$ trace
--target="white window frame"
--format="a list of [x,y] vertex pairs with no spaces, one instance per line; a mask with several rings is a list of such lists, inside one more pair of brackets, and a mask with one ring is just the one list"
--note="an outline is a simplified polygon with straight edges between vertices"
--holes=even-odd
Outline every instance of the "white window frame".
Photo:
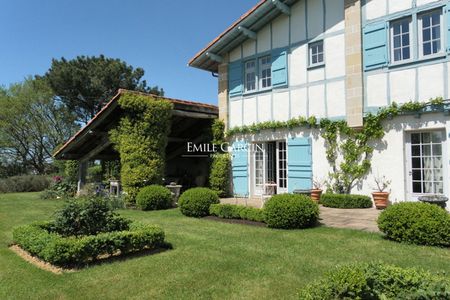
[[[249,60],[245,61],[244,66],[244,91],[247,92],[255,92],[257,89],[257,71],[256,60],[254,59]],[[248,89],[248,80],[247,75],[249,74],[252,73],[254,74],[253,81],[253,89]],[[253,63],[253,67],[251,68],[247,67],[249,63]]]
[[[314,42],[308,44],[308,47],[309,67],[325,66],[325,52],[324,41],[322,40]],[[313,48],[321,45],[322,47],[322,53],[321,51],[322,57],[322,61],[319,61],[319,60],[315,63],[313,63]],[[318,58],[321,52],[318,52],[314,55],[317,55]]]
[[[271,72],[272,68],[272,59],[270,55],[266,55],[258,58],[258,83],[259,91],[262,91],[272,89],[272,76]],[[267,80],[268,79],[270,80],[270,84],[268,86],[264,87],[263,86],[263,80]],[[268,71],[269,75],[263,78],[262,73],[263,75],[263,71]],[[263,63],[263,60],[266,60],[266,63]]]
[[[419,58],[421,59],[424,58],[428,58],[441,55],[444,53],[444,41],[445,43],[444,34],[444,22],[442,8],[436,8],[438,9],[433,9],[428,11],[422,12],[421,12],[417,15],[418,27],[417,33],[418,37]],[[438,12],[440,17],[440,50],[435,53],[433,53],[425,55],[423,53],[423,17],[431,14],[437,12]],[[431,40],[430,39],[431,43],[433,41],[432,36],[430,36]]]
[[[411,17],[407,17],[405,18],[397,19],[389,23],[390,46],[391,64],[399,64],[412,61],[414,58],[413,48],[412,46],[414,42],[414,37],[413,30],[412,19]],[[407,20],[409,25],[408,27],[409,29],[408,33],[409,35],[409,58],[407,59],[395,60],[394,50],[396,49],[394,46],[394,26],[404,21]],[[403,45],[401,45],[401,49],[404,49]],[[403,52],[402,55],[403,57]]]

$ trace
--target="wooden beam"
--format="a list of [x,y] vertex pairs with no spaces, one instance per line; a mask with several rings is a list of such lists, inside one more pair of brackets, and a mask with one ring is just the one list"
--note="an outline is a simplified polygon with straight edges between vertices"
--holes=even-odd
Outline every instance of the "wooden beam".
[[81,162],[86,162],[90,160],[107,148],[111,145],[111,143],[107,137],[103,137],[105,138],[102,138],[99,144],[93,149],[85,155],[78,160]]
[[182,138],[174,137],[168,137],[168,142],[187,142],[191,139]]
[[80,193],[84,186],[86,182],[87,168],[87,162],[85,161],[79,163],[78,177],[77,190],[77,195],[80,195]]
[[221,63],[225,60],[222,59],[224,58],[220,56],[210,52],[207,52],[206,55],[207,56],[213,60],[214,61],[219,62],[217,63]]
[[202,113],[185,111],[179,110],[173,110],[172,113],[173,116],[177,116],[184,117],[200,119],[216,119],[217,117],[217,115],[213,114]]
[[291,13],[290,7],[283,3],[279,0],[272,0],[272,3],[283,13],[287,15],[290,15]]
[[[167,153],[166,160],[167,161],[171,160],[184,153],[187,151],[187,144],[186,144],[181,147],[177,149],[170,153]],[[194,144],[195,144],[201,141],[205,137],[201,136],[199,136],[191,142]]]
[[242,32],[243,34],[249,38],[253,39],[254,40],[258,39],[257,38],[257,34],[253,31],[250,30],[243,26],[238,26],[238,30]]

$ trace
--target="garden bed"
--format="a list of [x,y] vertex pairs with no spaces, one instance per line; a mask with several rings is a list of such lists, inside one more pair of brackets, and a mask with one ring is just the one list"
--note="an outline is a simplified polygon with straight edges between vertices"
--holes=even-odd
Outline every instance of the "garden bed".
[[13,232],[13,239],[15,244],[32,255],[46,262],[59,267],[67,267],[71,268],[84,266],[90,263],[115,256],[138,252],[146,250],[153,250],[167,246],[164,242],[164,232],[161,228],[157,226],[134,223],[130,224],[129,230],[105,232],[94,235],[74,236],[65,237],[51,230],[52,223],[47,222],[45,223],[37,223],[16,228]]

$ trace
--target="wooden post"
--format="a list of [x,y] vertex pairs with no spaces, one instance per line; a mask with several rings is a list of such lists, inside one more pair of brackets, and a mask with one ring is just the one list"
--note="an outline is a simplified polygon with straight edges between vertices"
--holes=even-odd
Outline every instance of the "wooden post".
[[79,195],[86,182],[87,168],[87,161],[80,161],[79,163],[78,180],[77,191],[77,195]]

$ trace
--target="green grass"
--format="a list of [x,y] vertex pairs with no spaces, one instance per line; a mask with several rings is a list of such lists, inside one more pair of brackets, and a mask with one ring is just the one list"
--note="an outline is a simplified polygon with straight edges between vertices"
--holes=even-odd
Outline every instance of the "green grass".
[[177,209],[155,212],[121,211],[122,215],[137,220],[161,225],[167,233],[167,241],[173,244],[174,249],[154,255],[144,256],[93,266],[74,273],[55,275],[39,269],[24,261],[7,248],[12,239],[12,228],[32,221],[49,219],[62,202],[39,200],[37,193],[0,195],[0,299],[151,299],[246,298],[250,299],[295,298],[299,288],[322,275],[330,268],[336,265],[356,262],[381,261],[405,267],[420,267],[431,271],[450,270],[450,250],[400,244],[384,240],[379,234],[321,227],[307,230],[287,231],[223,223],[202,219],[185,218]]

